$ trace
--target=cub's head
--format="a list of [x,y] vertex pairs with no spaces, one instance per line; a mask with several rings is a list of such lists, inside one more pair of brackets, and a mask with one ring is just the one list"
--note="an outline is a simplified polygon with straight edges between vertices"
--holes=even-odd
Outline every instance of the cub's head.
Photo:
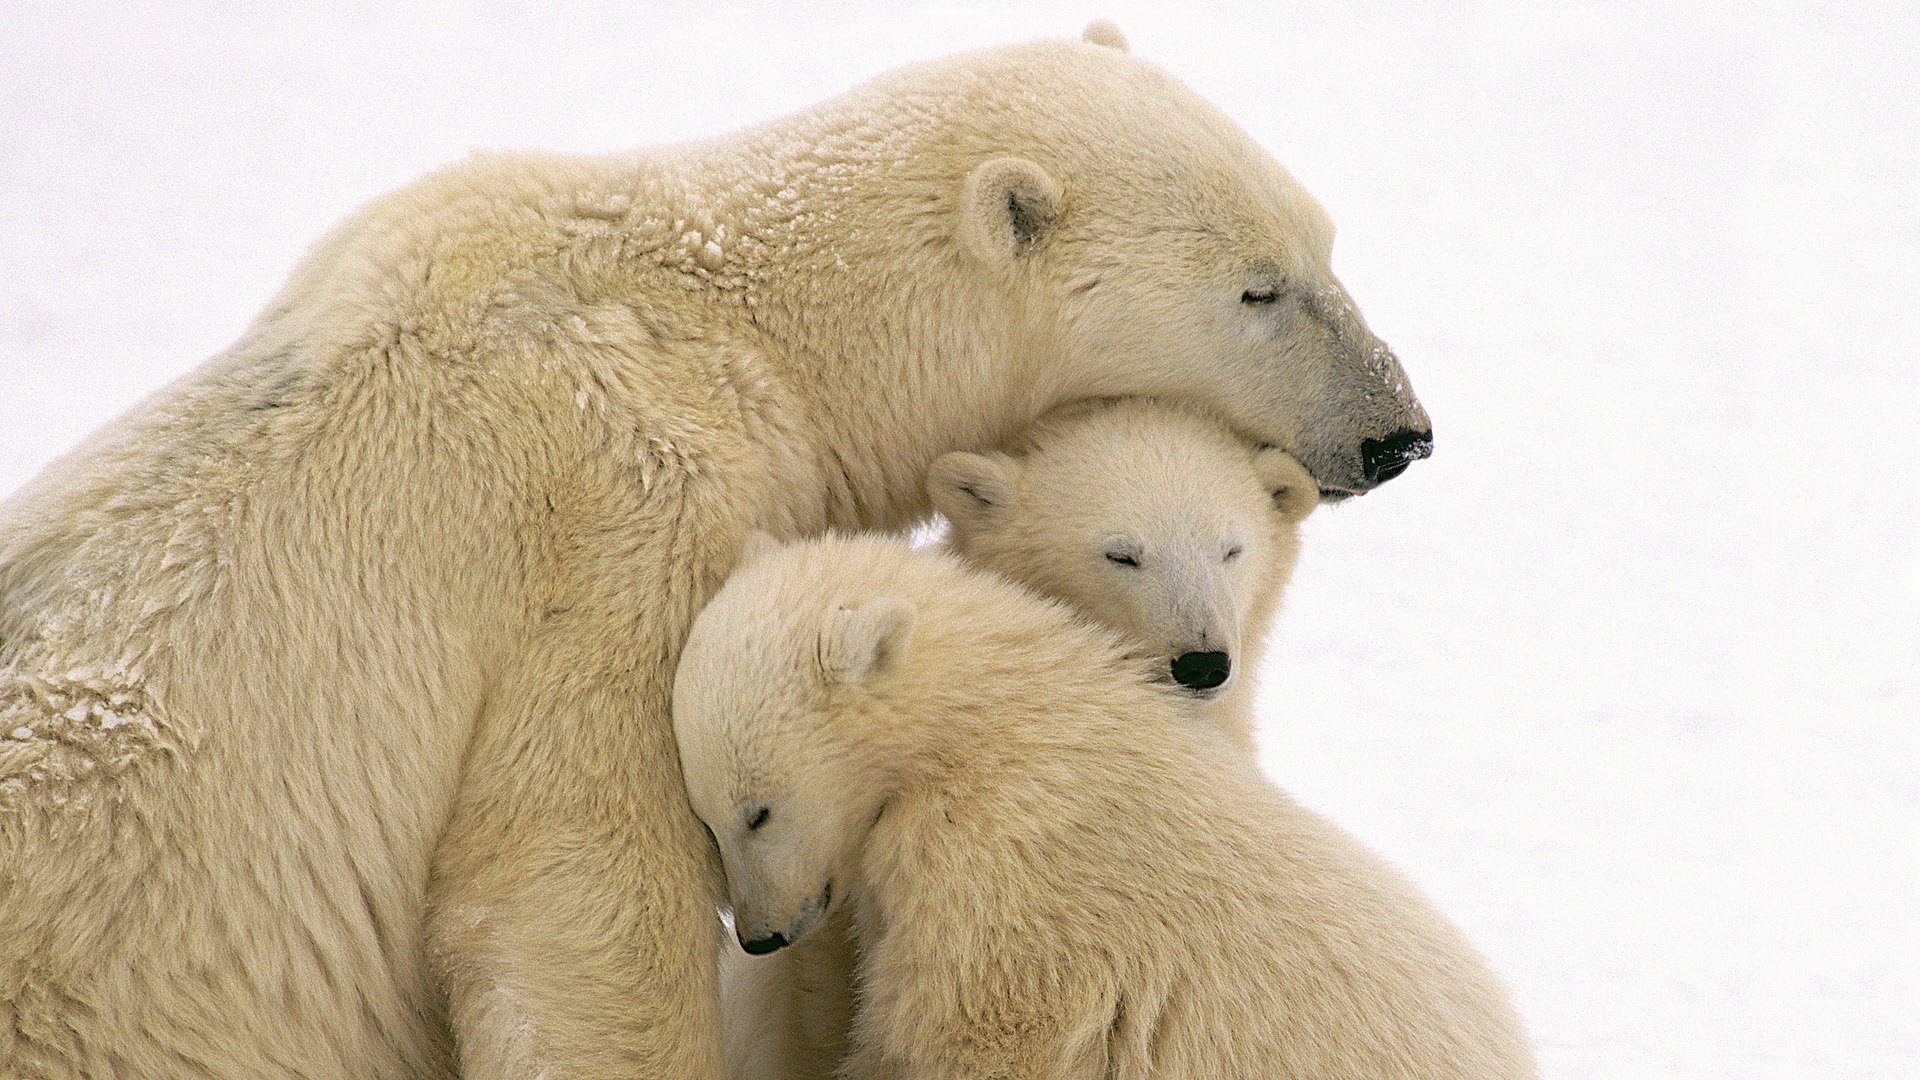
[[816,546],[785,548],[757,537],[726,584],[696,619],[677,669],[672,712],[689,799],[719,845],[728,881],[736,934],[747,953],[767,953],[794,942],[816,925],[850,884],[857,852],[885,800],[888,751],[870,693],[895,676],[912,636],[916,608],[903,598],[830,587],[834,580],[860,581],[859,548],[829,556]]
[[1024,437],[1017,454],[948,453],[932,465],[927,483],[933,503],[951,521],[950,545],[962,557],[1075,607],[1154,656],[1163,677],[1204,698],[1218,694],[1240,677],[1298,557],[1297,525],[1319,502],[1315,482],[1302,466],[1284,450],[1252,448],[1217,421],[1185,409],[1148,401],[1126,400],[1066,408],[1041,420]]
[[957,235],[988,281],[998,281],[1026,316],[1037,353],[1061,362],[1041,378],[1065,390],[1060,400],[1098,396],[1156,396],[1198,402],[1220,413],[1242,436],[1293,451],[1329,499],[1360,493],[1391,479],[1432,449],[1431,424],[1393,352],[1372,332],[1332,269],[1334,228],[1328,213],[1287,171],[1226,116],[1161,69],[1128,53],[1111,24],[1095,24],[1084,42],[1045,42],[977,55],[975,83],[995,87],[1006,105],[988,122],[961,192]]

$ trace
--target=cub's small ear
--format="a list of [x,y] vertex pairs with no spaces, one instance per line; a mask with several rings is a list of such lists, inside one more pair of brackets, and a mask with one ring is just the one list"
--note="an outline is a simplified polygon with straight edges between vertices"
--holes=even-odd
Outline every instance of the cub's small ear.
[[1088,24],[1083,32],[1082,39],[1088,43],[1130,53],[1129,43],[1120,29],[1112,20],[1098,19]]
[[781,542],[770,534],[756,529],[747,535],[736,558],[734,566],[737,569],[766,556],[782,546]]
[[855,685],[892,671],[909,645],[916,618],[916,609],[910,601],[895,595],[872,600],[855,609],[842,608],[829,613],[819,641],[819,666],[824,681],[834,685]]
[[955,451],[936,459],[928,471],[927,490],[934,507],[960,530],[977,530],[988,528],[1011,507],[1019,464],[1016,459],[998,452],[986,455]]
[[1001,264],[1017,258],[1037,244],[1054,225],[1061,209],[1062,193],[1056,181],[1036,163],[1022,158],[999,158],[982,163],[967,177],[963,189],[959,232],[962,242],[978,259]]
[[1296,522],[1306,517],[1319,503],[1318,483],[1293,455],[1277,448],[1268,447],[1256,452],[1254,459],[1256,473],[1270,494],[1276,511],[1287,521]]

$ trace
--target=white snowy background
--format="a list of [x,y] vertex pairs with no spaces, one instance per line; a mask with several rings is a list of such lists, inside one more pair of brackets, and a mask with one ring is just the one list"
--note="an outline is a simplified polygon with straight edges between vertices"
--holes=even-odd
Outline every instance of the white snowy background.
[[1920,16],[1912,4],[1250,4],[775,5],[535,4],[61,4],[0,2],[0,493],[235,337],[311,241],[359,202],[479,146],[601,151],[706,135],[804,106],[892,66],[973,46],[1076,33],[1090,17],[1114,16],[1135,46],[1222,106],[1318,194],[1342,228],[1335,264],[1377,330],[1397,347],[1437,425],[1438,454],[1380,492],[1316,517],[1263,692],[1263,757],[1276,779],[1406,867],[1507,973],[1552,1078],[1920,1078],[1920,319]]

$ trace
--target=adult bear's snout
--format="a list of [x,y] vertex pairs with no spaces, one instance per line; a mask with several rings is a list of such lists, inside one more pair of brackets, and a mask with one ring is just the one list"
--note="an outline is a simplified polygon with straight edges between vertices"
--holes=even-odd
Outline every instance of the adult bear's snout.
[[1414,461],[1431,456],[1433,449],[1432,430],[1418,431],[1403,429],[1380,439],[1364,439],[1361,445],[1363,472],[1369,486],[1377,486],[1401,475]]

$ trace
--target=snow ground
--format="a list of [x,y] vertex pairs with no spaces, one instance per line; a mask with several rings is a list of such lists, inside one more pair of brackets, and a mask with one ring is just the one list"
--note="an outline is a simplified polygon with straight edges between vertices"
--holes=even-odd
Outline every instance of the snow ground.
[[1376,328],[1396,345],[1437,423],[1439,455],[1380,493],[1316,517],[1263,697],[1265,761],[1285,785],[1392,856],[1462,922],[1511,979],[1552,1078],[1625,1080],[1920,1077],[1920,485],[1908,456],[1920,438],[1920,198],[1919,17],[1909,5],[1480,5],[836,4],[830,13],[723,5],[331,4],[323,15],[270,5],[35,5],[6,0],[0,27],[0,492],[235,336],[307,245],[356,203],[480,145],[600,150],[706,135],[805,105],[896,64],[972,46],[1074,32],[1092,16],[1115,16],[1135,45],[1223,106],[1298,174],[1342,223],[1337,265]]

